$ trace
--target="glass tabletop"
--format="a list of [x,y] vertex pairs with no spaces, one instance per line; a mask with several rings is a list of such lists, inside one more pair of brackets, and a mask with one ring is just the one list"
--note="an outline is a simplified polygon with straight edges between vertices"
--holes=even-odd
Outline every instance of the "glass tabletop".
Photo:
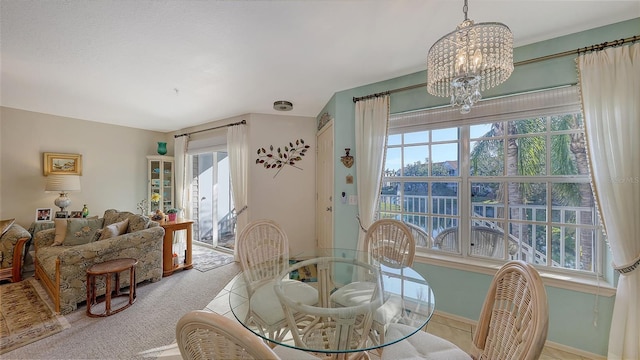
[[[245,270],[238,275],[230,291],[229,301],[232,312],[238,321],[255,334],[272,343],[317,353],[334,354],[366,351],[386,346],[412,335],[427,324],[435,308],[435,297],[425,278],[410,267],[390,264],[374,260],[366,253],[352,250],[334,249],[318,249],[311,252],[294,254],[277,277],[258,283],[251,282],[251,272],[259,271],[260,267]],[[397,332],[385,332],[389,325],[394,323],[402,324],[413,331]]]

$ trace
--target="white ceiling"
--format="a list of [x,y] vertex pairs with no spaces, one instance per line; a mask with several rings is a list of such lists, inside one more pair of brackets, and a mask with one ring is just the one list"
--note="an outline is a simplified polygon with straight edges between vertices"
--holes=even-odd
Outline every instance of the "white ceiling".
[[[438,38],[451,31],[463,20],[462,0],[291,0],[285,1],[117,0],[0,0],[1,106],[165,132],[248,113],[276,113],[271,106],[275,100],[289,100],[295,105],[292,111],[280,114],[316,117],[335,92],[423,70],[428,49]],[[468,17],[477,22],[501,21],[513,30],[516,47],[629,19],[640,17],[640,1],[583,1],[469,0]]]

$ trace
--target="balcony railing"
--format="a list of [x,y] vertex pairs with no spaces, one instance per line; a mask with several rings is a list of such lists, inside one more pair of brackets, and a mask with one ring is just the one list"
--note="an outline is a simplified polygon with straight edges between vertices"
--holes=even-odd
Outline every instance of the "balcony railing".
[[[562,206],[553,206],[549,215],[549,209],[543,205],[521,205],[509,207],[508,220],[510,231],[506,232],[509,242],[519,249],[511,258],[518,258],[531,263],[548,265],[547,257],[550,253],[547,249],[546,231],[554,231],[553,242],[560,242],[555,246],[557,254],[551,262],[552,266],[578,269],[581,255],[580,237],[589,235],[597,222],[595,211],[590,207]],[[380,195],[380,212],[386,217],[394,217],[427,230],[427,220],[431,225],[431,235],[421,236],[422,240],[417,246],[428,248],[434,248],[433,240],[442,230],[459,226],[460,217],[458,197],[452,196],[434,196],[430,199],[422,195],[406,195],[402,198],[397,195]],[[503,204],[495,203],[477,203],[472,203],[471,227],[487,227],[505,233],[505,208]],[[546,234],[542,239],[536,245],[536,234]],[[580,229],[587,229],[587,235],[582,235]],[[553,230],[547,228],[550,219]],[[569,231],[574,238],[568,235]]]

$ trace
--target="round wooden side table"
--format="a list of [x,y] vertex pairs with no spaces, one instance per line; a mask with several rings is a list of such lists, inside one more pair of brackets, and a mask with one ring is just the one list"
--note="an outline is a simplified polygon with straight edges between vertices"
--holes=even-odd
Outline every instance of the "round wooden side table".
[[[135,302],[136,293],[135,270],[138,260],[130,258],[123,258],[111,260],[93,265],[87,269],[87,306],[86,311],[88,316],[93,317],[106,317],[124,310],[129,307]],[[129,289],[128,293],[120,293],[120,273],[129,269],[130,275]],[[96,277],[105,275],[105,292],[104,299],[98,303],[97,298]],[[121,297],[128,296],[128,302],[123,306],[115,310],[111,309],[112,292],[115,290],[115,295],[112,297]],[[103,314],[95,314],[91,312],[91,307],[105,301],[105,308]],[[115,289],[112,290],[111,281],[113,275],[115,278]]]

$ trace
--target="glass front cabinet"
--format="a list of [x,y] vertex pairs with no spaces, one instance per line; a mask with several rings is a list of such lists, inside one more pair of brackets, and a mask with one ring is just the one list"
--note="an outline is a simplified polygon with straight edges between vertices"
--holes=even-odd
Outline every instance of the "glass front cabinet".
[[174,207],[174,158],[170,156],[153,155],[147,156],[148,162],[148,196],[147,200],[148,214],[151,215],[158,209],[166,213],[167,210]]

